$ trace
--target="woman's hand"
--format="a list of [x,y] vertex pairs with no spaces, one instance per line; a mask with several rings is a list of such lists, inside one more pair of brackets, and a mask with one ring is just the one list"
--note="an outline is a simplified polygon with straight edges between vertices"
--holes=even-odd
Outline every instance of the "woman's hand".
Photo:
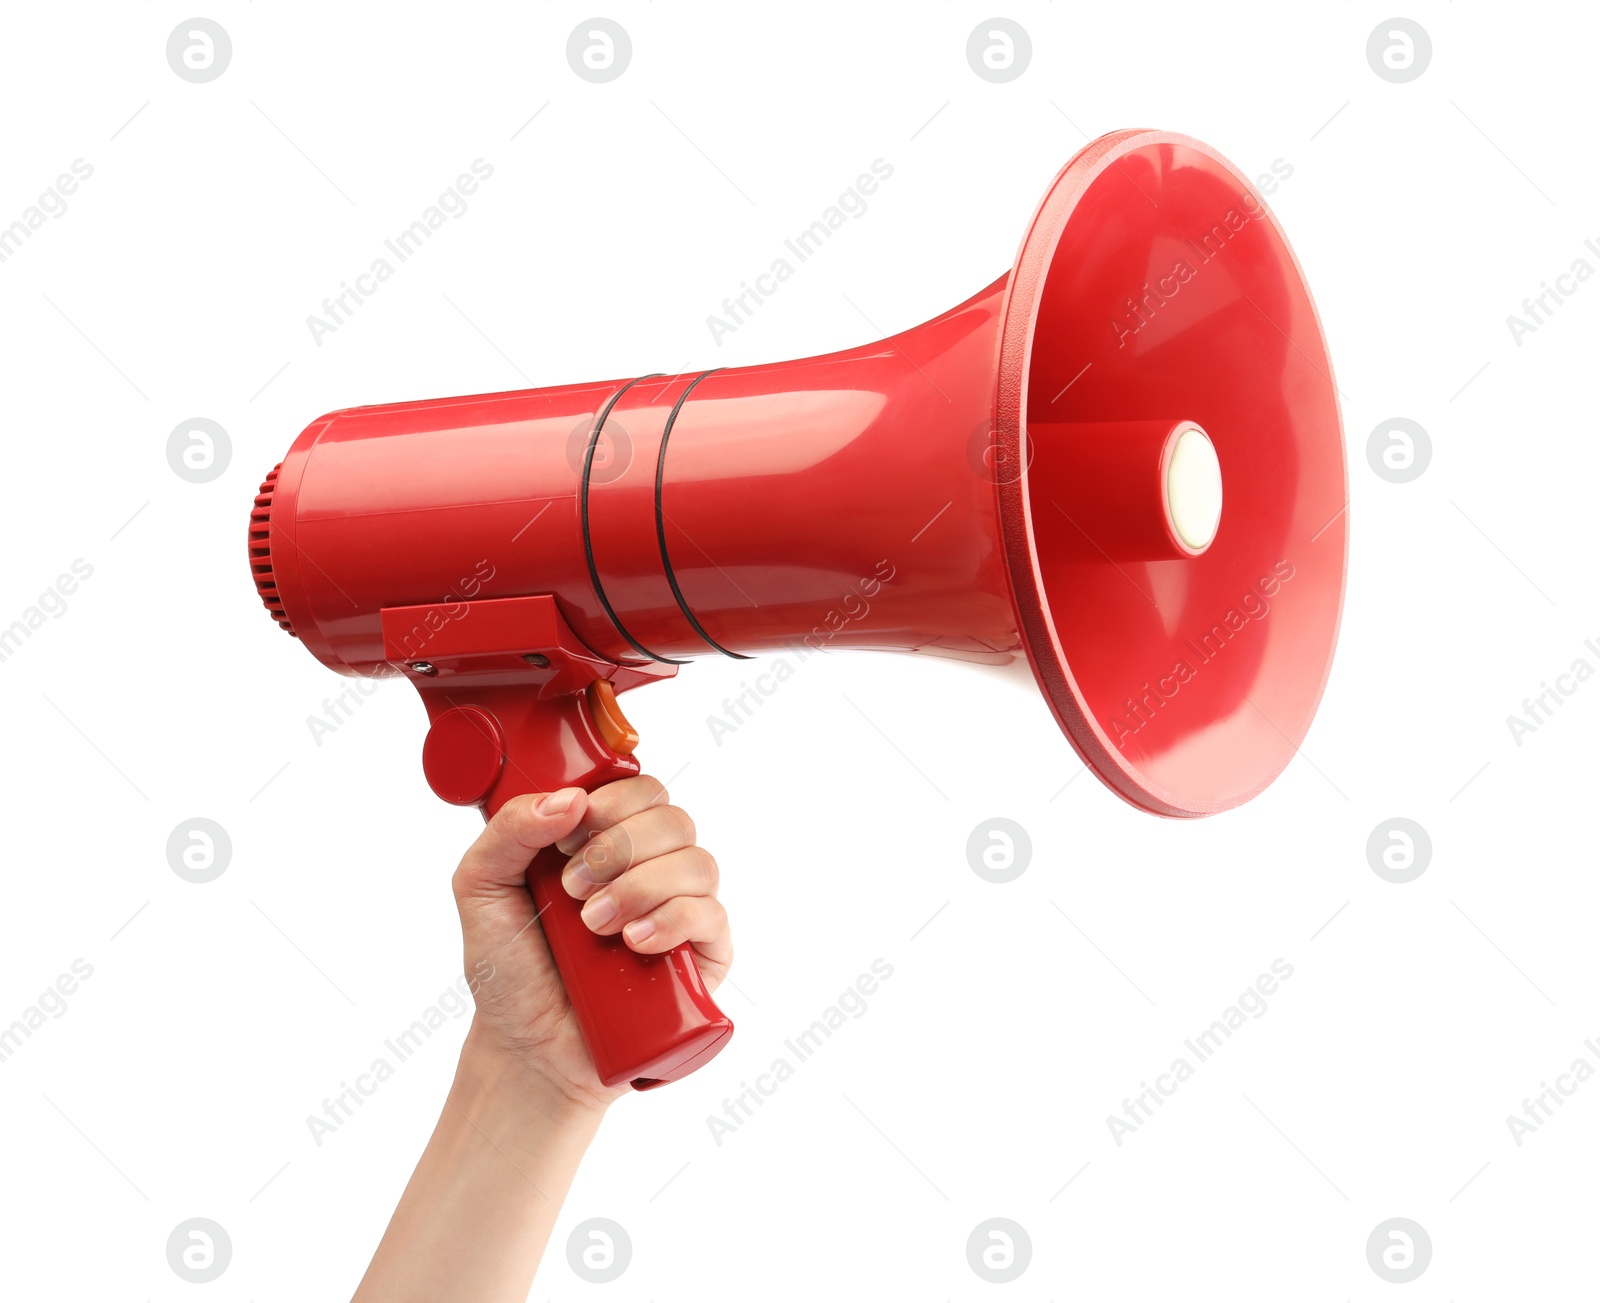
[[579,1163],[609,1102],[630,1088],[602,1086],[537,920],[526,877],[535,853],[553,844],[571,856],[562,881],[571,895],[585,901],[585,919],[601,935],[621,933],[630,949],[652,955],[691,941],[706,986],[716,988],[733,958],[726,917],[715,897],[718,869],[709,855],[694,845],[694,826],[654,779],[636,776],[588,793],[575,789],[513,799],[493,818],[463,858],[453,880],[465,942],[466,969],[478,1006],[444,1110],[354,1299],[360,1303],[522,1303]]
[[498,812],[460,862],[453,883],[464,933],[465,969],[478,1003],[471,1036],[479,1052],[508,1058],[576,1100],[603,1106],[630,1088],[602,1086],[536,918],[525,876],[535,853],[552,843],[571,856],[562,876],[567,893],[584,902],[583,919],[599,936],[621,934],[628,947],[641,954],[658,954],[690,941],[707,988],[716,989],[733,958],[726,914],[716,896],[719,871],[711,855],[695,845],[694,823],[684,811],[670,804],[663,786],[653,778],[641,776],[613,782],[589,794],[575,787],[544,795],[516,797]]

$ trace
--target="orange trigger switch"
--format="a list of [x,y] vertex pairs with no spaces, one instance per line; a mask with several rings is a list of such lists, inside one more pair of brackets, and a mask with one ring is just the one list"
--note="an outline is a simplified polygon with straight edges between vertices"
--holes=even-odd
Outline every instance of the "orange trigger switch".
[[620,710],[612,683],[605,679],[596,679],[588,687],[586,697],[592,719],[603,742],[617,754],[630,755],[638,745],[639,735]]

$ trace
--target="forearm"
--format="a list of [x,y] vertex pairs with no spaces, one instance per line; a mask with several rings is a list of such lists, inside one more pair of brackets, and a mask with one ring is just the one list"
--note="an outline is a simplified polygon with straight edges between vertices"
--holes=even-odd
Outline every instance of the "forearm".
[[522,1303],[578,1165],[598,1127],[604,1110],[596,1103],[581,1103],[469,1032],[454,1083],[438,1123],[352,1303],[438,1303],[467,1299],[474,1303]]

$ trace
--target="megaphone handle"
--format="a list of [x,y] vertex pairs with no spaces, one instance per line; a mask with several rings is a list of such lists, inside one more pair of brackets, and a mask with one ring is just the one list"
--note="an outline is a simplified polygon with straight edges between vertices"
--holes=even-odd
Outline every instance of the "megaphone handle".
[[[582,921],[582,902],[567,894],[560,881],[568,856],[552,846],[535,855],[527,879],[541,927],[601,1081],[608,1086],[630,1083],[642,1091],[685,1076],[712,1059],[732,1034],[734,1024],[713,1002],[688,942],[664,953],[647,955],[630,950],[621,935],[598,936]],[[516,689],[451,690],[448,708],[436,711],[424,753],[424,769],[436,794],[460,804],[478,804],[488,819],[514,796],[575,786],[590,790],[640,772],[630,750],[637,737],[617,710],[609,682],[588,691],[538,700]]]
[[702,978],[691,946],[686,942],[662,954],[643,955],[629,949],[620,935],[598,936],[582,920],[582,902],[568,895],[560,881],[568,856],[552,847],[538,853],[529,872],[529,883],[538,918],[602,1082],[608,1086],[629,1082],[637,1089],[650,1089],[687,1075],[714,1056],[734,1030],[731,1020],[717,1007]]

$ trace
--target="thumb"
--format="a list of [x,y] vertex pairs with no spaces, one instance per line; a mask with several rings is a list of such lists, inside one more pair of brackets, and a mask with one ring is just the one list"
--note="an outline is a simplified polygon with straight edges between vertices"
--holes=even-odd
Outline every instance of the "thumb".
[[570,787],[549,794],[516,796],[497,812],[462,858],[452,882],[457,900],[491,899],[525,889],[525,875],[535,853],[573,832],[586,812],[588,795],[582,788]]

